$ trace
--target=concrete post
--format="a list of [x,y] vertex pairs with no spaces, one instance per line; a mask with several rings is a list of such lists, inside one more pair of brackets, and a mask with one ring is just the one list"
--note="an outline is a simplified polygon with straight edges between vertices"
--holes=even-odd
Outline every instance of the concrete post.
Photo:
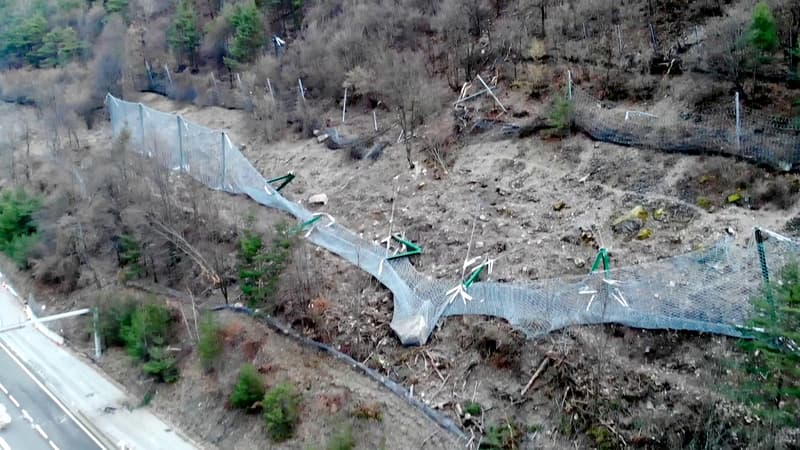
[[572,89],[572,81],[571,72],[569,69],[567,74],[568,76],[568,100],[572,100],[573,96]]
[[144,107],[140,102],[138,105],[139,111],[140,133],[141,139],[142,153],[145,154],[146,152],[145,134],[144,121]]
[[305,102],[306,98],[305,100],[304,88],[301,79],[298,79],[299,89],[299,91],[304,102]]
[[225,156],[226,140],[226,135],[224,131],[221,134],[221,173],[220,188],[224,190],[224,186],[226,171],[226,160]]
[[94,333],[95,355],[95,359],[99,360],[102,355],[102,351],[101,342],[99,331],[99,310],[96,306],[93,310],[93,329]]
[[179,162],[180,172],[183,172],[184,164],[184,156],[183,133],[183,121],[181,117],[177,116],[178,141],[179,153]]
[[342,123],[345,123],[346,112],[347,94],[347,87],[345,87],[344,94],[343,102],[342,117]]

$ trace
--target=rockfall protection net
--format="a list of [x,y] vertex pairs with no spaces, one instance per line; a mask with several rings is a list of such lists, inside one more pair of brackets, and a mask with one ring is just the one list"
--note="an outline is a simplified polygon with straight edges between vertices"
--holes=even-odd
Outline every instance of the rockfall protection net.
[[[462,284],[458,279],[436,279],[418,272],[407,258],[386,260],[386,248],[362,239],[328,217],[323,217],[302,231],[309,241],[336,254],[375,277],[394,294],[394,313],[391,326],[404,345],[425,343],[440,317],[473,314],[501,317],[530,336],[538,336],[569,325],[613,322],[639,328],[692,330],[738,336],[750,309],[750,300],[759,293],[762,282],[762,267],[754,242],[746,249],[726,240],[710,248],[645,264],[599,271],[585,276],[555,278],[522,283],[477,282],[464,289],[472,300],[457,297],[451,301],[448,291]],[[126,128],[130,134],[130,149],[171,169],[188,175],[212,189],[248,196],[259,204],[289,213],[303,224],[315,218],[315,214],[278,193],[238,150],[225,133],[189,123],[177,116],[152,110],[140,104],[122,101],[109,95],[107,101],[114,135],[118,136]],[[800,254],[800,244],[771,232],[765,232],[764,246],[768,271],[774,275],[789,261]],[[597,130],[606,129],[599,120]]]
[[738,115],[739,124],[737,133],[737,109],[733,100],[729,107],[713,108],[696,113],[680,113],[674,110],[657,111],[627,110],[623,107],[609,108],[604,106],[603,102],[577,86],[572,86],[572,97],[574,119],[577,126],[595,139],[622,145],[655,148],[663,151],[693,153],[718,153],[739,157],[782,170],[790,170],[800,166],[800,122],[792,119],[770,116],[740,105]]

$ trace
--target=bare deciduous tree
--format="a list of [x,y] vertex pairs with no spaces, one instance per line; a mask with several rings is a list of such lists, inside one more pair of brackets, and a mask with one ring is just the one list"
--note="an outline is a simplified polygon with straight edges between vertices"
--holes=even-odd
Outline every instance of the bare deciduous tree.
[[416,128],[441,105],[443,90],[432,78],[427,72],[425,63],[419,54],[400,53],[393,50],[388,50],[383,53],[376,70],[375,84],[372,90],[396,113],[402,132],[407,159],[410,169],[415,167],[411,156],[412,148]]
[[458,88],[461,81],[460,72],[464,74],[463,80],[471,80],[477,71],[478,62],[480,58],[480,51],[479,40],[483,32],[488,29],[488,19],[490,15],[490,9],[488,3],[484,0],[444,0],[435,18],[434,25],[442,37],[442,51],[447,62],[447,78],[451,88]]
[[746,63],[749,57],[745,36],[750,17],[746,10],[731,10],[729,15],[718,22],[708,27],[705,31],[705,38],[702,46],[696,46],[684,59],[688,65],[694,66],[701,70],[719,73],[735,84],[738,90],[742,91],[742,79]]

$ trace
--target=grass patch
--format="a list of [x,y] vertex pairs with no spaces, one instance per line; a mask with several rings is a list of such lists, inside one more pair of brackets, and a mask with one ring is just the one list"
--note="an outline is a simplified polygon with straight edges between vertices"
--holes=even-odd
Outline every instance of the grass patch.
[[524,428],[518,424],[510,422],[494,425],[488,428],[479,449],[496,450],[514,450],[519,449],[519,444],[524,434]]
[[356,446],[356,441],[352,434],[352,430],[350,427],[346,427],[335,434],[331,439],[327,446],[327,450],[353,450]]
[[617,439],[606,426],[594,426],[588,430],[587,434],[590,436],[598,450],[615,450],[622,447],[621,446]]
[[713,208],[713,201],[707,197],[701,196],[696,198],[696,205],[701,208],[707,211],[708,211]]
[[380,408],[380,404],[369,404],[363,403],[356,406],[352,413],[352,415],[356,418],[364,420],[373,420],[378,422],[382,422],[382,413]]
[[475,417],[479,417],[482,413],[482,408],[480,404],[476,402],[469,402],[463,405],[463,411],[471,416]]
[[148,389],[145,393],[139,407],[145,407],[149,405],[152,401],[155,395],[155,391],[151,389]]

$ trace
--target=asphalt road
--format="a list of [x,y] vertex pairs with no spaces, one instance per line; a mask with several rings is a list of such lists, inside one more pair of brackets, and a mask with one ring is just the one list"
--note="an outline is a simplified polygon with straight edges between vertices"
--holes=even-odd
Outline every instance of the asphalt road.
[[[0,381],[20,406],[15,406],[10,397],[0,391],[3,402],[11,402],[7,407],[14,420],[0,435],[11,450],[45,449],[84,450],[127,448],[137,450],[195,450],[200,447],[146,408],[128,408],[142,400],[129,397],[121,386],[116,384],[93,366],[90,361],[71,352],[69,348],[59,343],[60,338],[49,331],[46,337],[44,327],[26,327],[0,334]],[[7,327],[26,321],[28,317],[21,301],[0,274],[0,328]],[[0,450],[8,450],[0,441]],[[22,413],[23,407],[27,413],[30,419]]]
[[30,370],[21,366],[22,362],[12,354],[0,335],[0,400],[13,420],[4,430],[0,431],[0,450],[33,450],[80,449],[92,450],[102,448],[69,417],[67,413],[42,389],[32,377]]

